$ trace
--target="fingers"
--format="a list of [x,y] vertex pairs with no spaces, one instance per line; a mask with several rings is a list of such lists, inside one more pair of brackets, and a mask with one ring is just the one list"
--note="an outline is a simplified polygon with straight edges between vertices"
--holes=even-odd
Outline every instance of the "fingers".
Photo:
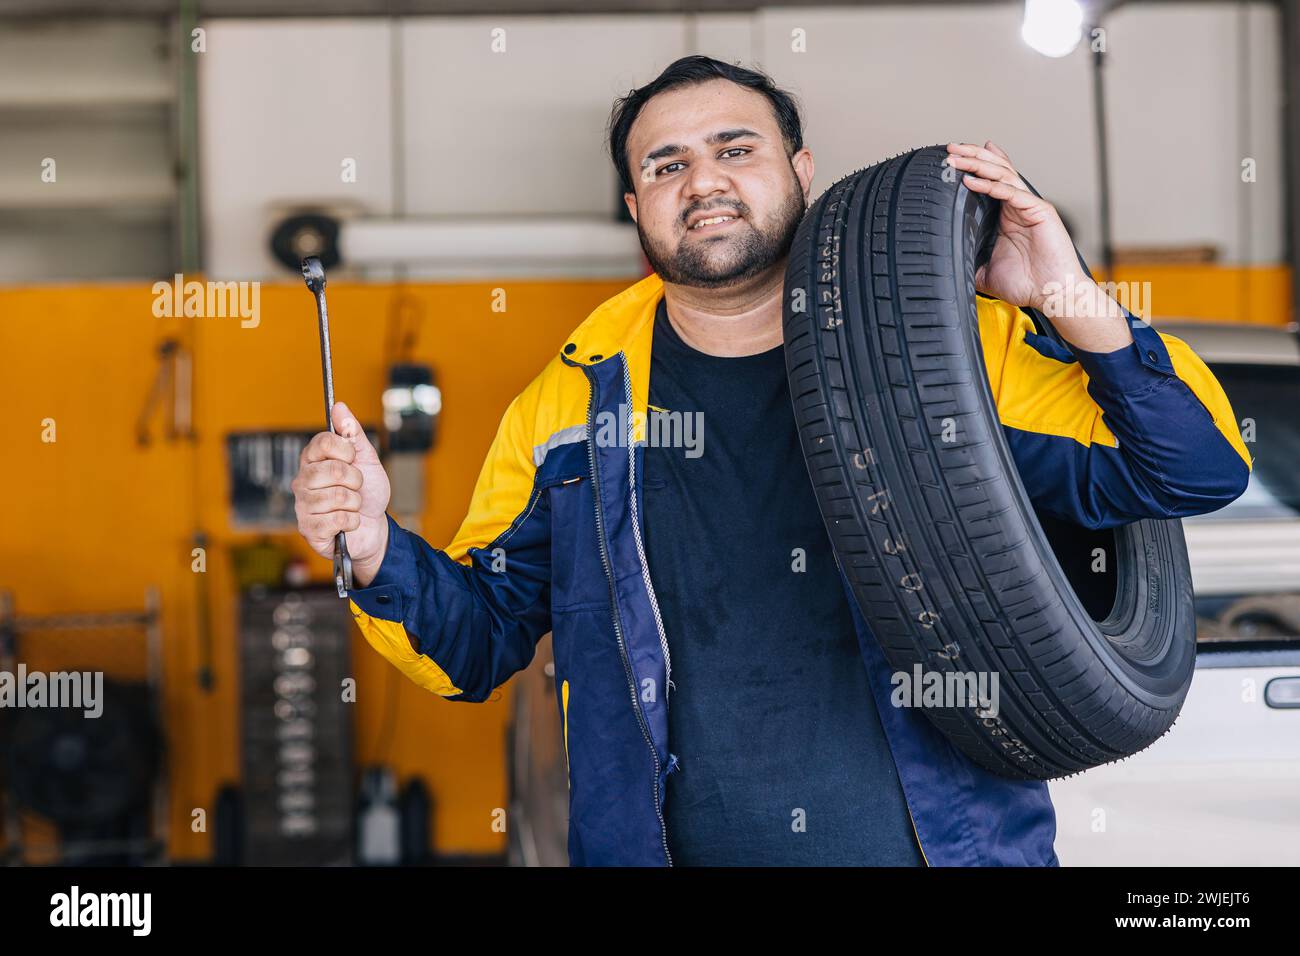
[[362,501],[360,492],[336,485],[330,487],[311,490],[300,490],[295,492],[296,509],[302,514],[314,515],[330,513],[336,511],[360,511]]
[[300,456],[300,468],[310,463],[328,460],[339,460],[350,464],[355,460],[356,451],[352,442],[341,436],[326,432],[321,432],[312,437]]
[[950,143],[946,145],[950,154],[955,154],[973,157],[990,161],[996,162],[1009,168],[1014,168],[1009,156],[1003,150],[990,140],[982,147],[973,144],[963,143]]
[[1020,191],[1007,183],[995,181],[968,174],[963,177],[963,181],[971,191],[983,193],[1003,201],[1012,202]]
[[[1017,188],[1026,189],[1026,185],[1012,166],[1009,159],[1004,152],[967,144],[950,143],[947,147],[949,154],[945,162],[953,167],[984,178],[1008,183]],[[995,145],[990,140],[988,146]]]
[[1010,158],[1000,147],[991,140],[985,142],[985,148],[1002,158],[1008,166],[1012,166]]
[[363,480],[363,473],[354,466],[335,459],[303,464],[290,486],[295,492],[328,488],[332,486],[340,486],[360,492]]
[[[332,553],[333,540],[338,533],[356,531],[361,525],[361,496],[357,491],[339,485],[315,489],[302,488],[299,479],[294,480],[295,510],[299,532],[318,554],[328,558]],[[341,464],[334,462],[321,464]]]
[[950,143],[947,147],[949,153],[944,162],[964,172],[963,182],[971,191],[986,194],[1001,201],[1024,215],[1026,221],[1033,223],[1044,221],[1050,216],[1052,208],[1050,203],[1029,191],[1025,183],[1011,165],[1008,155],[990,140],[982,147],[964,143]]
[[346,404],[342,402],[336,402],[331,411],[331,416],[335,430],[340,435],[350,440],[363,431],[360,424]]
[[955,168],[992,181],[1005,182],[1014,186],[1020,185],[1019,178],[1015,172],[1002,164],[970,157],[956,156],[950,156],[947,163]]
[[378,461],[377,452],[370,442],[362,425],[344,402],[336,402],[331,411],[331,418],[336,432],[353,446],[355,455],[355,460],[358,464],[369,463]]
[[352,528],[337,528],[334,530],[351,530],[357,526],[348,515],[356,515],[358,524],[362,501],[360,491],[363,481],[362,471],[336,458],[304,464],[291,483],[300,531],[310,539],[316,532],[318,518],[324,517],[352,524]]
[[356,455],[355,446],[344,437],[324,432],[315,435],[301,453],[299,471],[291,483],[299,531],[317,553],[327,556],[331,553],[333,537],[339,532],[354,531],[360,527],[361,490],[363,482],[363,472],[352,463]]
[[1005,153],[972,144],[962,143],[949,143],[946,147],[950,156],[958,156],[991,162],[1009,169],[1013,169],[1013,165]]
[[328,556],[328,547],[337,533],[355,531],[360,527],[361,517],[360,512],[337,511],[326,514],[299,517],[299,529],[308,542],[314,546],[318,553]]
[[363,468],[378,459],[355,415],[342,403],[337,403],[331,411],[333,426],[339,433],[323,432],[315,434],[303,449],[297,474],[291,483],[299,531],[316,553],[328,558],[332,553],[334,539],[339,532],[353,532],[361,527]]
[[1017,188],[1008,183],[988,180],[967,173],[963,178],[963,182],[971,191],[986,194],[1005,203],[1014,209],[1024,214],[1026,222],[1034,223],[1044,221],[1049,215],[1052,208],[1046,201],[1023,189]]

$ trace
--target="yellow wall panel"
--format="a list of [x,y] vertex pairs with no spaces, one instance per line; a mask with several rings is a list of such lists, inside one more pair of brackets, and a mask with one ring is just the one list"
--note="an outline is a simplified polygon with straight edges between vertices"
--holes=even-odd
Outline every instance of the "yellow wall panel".
[[[228,548],[260,536],[230,527],[224,436],[242,430],[321,428],[323,411],[315,312],[311,295],[300,282],[260,288],[260,322],[246,329],[236,317],[155,318],[149,285],[0,289],[0,441],[7,467],[0,470],[0,499],[8,503],[0,540],[0,587],[12,591],[20,614],[95,612],[141,607],[147,585],[160,588],[164,628],[165,714],[172,810],[172,857],[206,859],[209,835],[190,832],[191,809],[211,807],[216,790],[239,775],[234,584]],[[396,359],[429,363],[437,370],[444,400],[438,444],[428,459],[422,533],[437,547],[448,543],[464,513],[479,467],[505,407],[595,306],[631,282],[518,282],[411,286],[330,284],[328,292],[337,394],[369,425],[378,426],[387,365]],[[394,765],[401,781],[418,772],[435,798],[435,845],[441,853],[483,853],[503,850],[504,835],[492,831],[492,810],[506,805],[504,739],[508,710],[507,696],[480,706],[445,702],[404,681],[355,634],[352,659],[358,687],[355,728],[357,765],[380,761]],[[134,426],[157,369],[157,343],[178,335],[194,350],[194,442],[166,442],[156,417],[150,446],[138,447]],[[19,648],[32,669],[100,668],[121,676],[143,675],[143,641],[122,635],[115,641],[32,637]],[[199,690],[196,592],[204,581],[209,586],[216,681],[210,693]],[[206,576],[190,571],[195,518],[211,538]],[[278,532],[274,540],[307,555],[296,534]],[[328,581],[329,562],[312,556],[313,575]],[[56,441],[42,442],[44,419],[55,421]],[[505,290],[505,312],[493,311],[494,289]]]
[[1291,270],[1282,266],[1217,266],[1213,265],[1133,264],[1115,269],[1115,281],[1121,283],[1149,283],[1150,317],[1157,322],[1161,319],[1184,319],[1284,326],[1292,320]]

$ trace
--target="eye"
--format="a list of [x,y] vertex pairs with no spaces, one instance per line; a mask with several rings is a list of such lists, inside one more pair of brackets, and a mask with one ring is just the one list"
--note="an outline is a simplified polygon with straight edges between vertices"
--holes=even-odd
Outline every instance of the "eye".
[[743,154],[751,152],[751,149],[747,147],[733,147],[723,151],[722,156],[726,156],[731,153],[739,153]]
[[663,175],[675,166],[684,166],[684,162],[676,161],[663,166],[656,170],[656,175]]

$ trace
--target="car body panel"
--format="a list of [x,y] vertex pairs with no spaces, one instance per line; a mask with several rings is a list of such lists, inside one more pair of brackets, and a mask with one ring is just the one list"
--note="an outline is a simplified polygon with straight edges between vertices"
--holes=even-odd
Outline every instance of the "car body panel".
[[1300,865],[1300,708],[1274,708],[1265,703],[1265,686],[1276,679],[1300,680],[1300,655],[1293,666],[1205,666],[1212,653],[1202,653],[1185,706],[1172,730],[1141,754],[1048,784],[1057,813],[1056,849],[1062,865]]
[[[1172,730],[1141,754],[1048,784],[1057,814],[1056,849],[1062,865],[1300,865],[1300,706],[1300,609],[1300,517],[1236,518],[1233,505],[1219,513],[1183,520],[1198,608],[1198,659],[1191,690]],[[1165,321],[1159,330],[1182,338],[1210,366],[1300,366],[1300,338],[1295,329]],[[1238,513],[1253,515],[1267,496],[1252,486],[1239,501]]]

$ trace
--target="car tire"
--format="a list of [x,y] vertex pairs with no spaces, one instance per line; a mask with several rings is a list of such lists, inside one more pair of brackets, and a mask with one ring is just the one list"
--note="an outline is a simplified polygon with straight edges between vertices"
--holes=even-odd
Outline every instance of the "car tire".
[[[894,674],[983,674],[997,677],[997,713],[974,706],[926,706],[921,709],[962,753],[993,773],[1019,779],[1054,779],[1131,755],[1150,745],[1172,727],[1190,685],[1195,655],[1195,620],[1186,547],[1178,520],[1145,520],[1104,533],[1113,547],[1113,596],[1091,614],[1052,549],[1053,542],[1093,543],[1083,528],[1077,537],[1046,532],[1018,476],[998,416],[981,351],[974,275],[993,243],[999,210],[997,201],[968,190],[944,162],[945,148],[922,148],[851,174],[830,187],[807,212],[793,242],[786,276],[784,320],[787,372],[804,456],[840,567]],[[1047,335],[1056,335],[1042,315],[1031,313]],[[962,423],[955,436],[943,424],[954,419]]]

